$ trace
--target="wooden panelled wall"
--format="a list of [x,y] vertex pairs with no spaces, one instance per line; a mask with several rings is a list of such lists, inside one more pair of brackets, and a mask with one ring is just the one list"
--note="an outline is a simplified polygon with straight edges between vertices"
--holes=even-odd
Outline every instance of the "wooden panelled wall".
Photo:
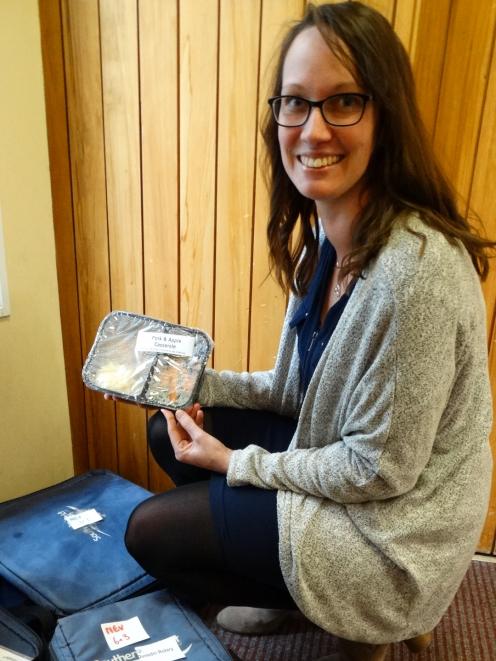
[[[39,0],[46,88],[47,112],[62,322],[76,471],[104,466],[156,491],[170,486],[147,453],[145,433],[146,413],[132,406],[112,403],[82,387],[80,371],[101,319],[112,309],[129,310],[202,328],[215,339],[212,366],[239,370],[271,367],[286,301],[268,274],[265,237],[267,199],[259,164],[262,149],[258,117],[265,110],[271,59],[284,27],[303,13],[305,0]],[[377,0],[368,2],[389,18],[411,55],[423,116],[441,160],[464,202],[480,215],[489,235],[495,238],[496,104],[495,0]],[[485,286],[492,380],[496,383],[495,323],[496,272],[494,268]],[[480,550],[495,553],[496,494],[494,489]]]

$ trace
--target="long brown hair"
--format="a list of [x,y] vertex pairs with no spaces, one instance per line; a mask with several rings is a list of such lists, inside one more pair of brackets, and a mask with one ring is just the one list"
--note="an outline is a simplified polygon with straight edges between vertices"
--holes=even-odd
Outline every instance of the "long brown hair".
[[[387,242],[394,223],[402,216],[416,211],[426,224],[442,232],[451,243],[462,242],[466,248],[480,277],[485,280],[489,267],[487,250],[495,248],[496,244],[479,235],[457,209],[456,195],[436,161],[417,106],[414,80],[408,56],[401,42],[386,19],[378,12],[360,2],[347,2],[309,7],[303,19],[292,26],[282,43],[272,85],[272,95],[280,95],[282,86],[282,71],[286,55],[295,37],[306,28],[315,26],[331,49],[349,69],[363,88],[373,96],[376,113],[376,129],[374,150],[364,177],[365,188],[368,193],[368,203],[354,224],[352,247],[341,274],[352,272],[358,276]],[[282,289],[301,295],[305,293],[315,268],[318,251],[316,202],[301,195],[284,170],[278,140],[278,128],[269,109],[263,121],[262,133],[266,146],[267,171],[270,196],[270,211],[268,233],[271,266]],[[293,242],[293,232],[300,219],[299,237]]]

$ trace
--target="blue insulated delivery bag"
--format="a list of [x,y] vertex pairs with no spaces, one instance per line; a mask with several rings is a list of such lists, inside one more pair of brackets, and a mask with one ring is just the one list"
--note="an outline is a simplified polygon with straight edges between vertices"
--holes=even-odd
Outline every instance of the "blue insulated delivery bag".
[[143,659],[150,661],[174,661],[181,658],[190,661],[230,661],[231,657],[220,642],[195,613],[186,607],[165,589],[60,618],[49,646],[49,656],[52,661],[128,661]]
[[109,471],[94,470],[28,495],[0,504],[0,578],[36,604],[48,608],[58,616],[121,600],[148,588],[154,582],[127,552],[124,543],[124,535],[128,518],[134,507],[153,494]]
[[31,628],[15,617],[7,610],[0,608],[0,659],[8,661],[20,661],[24,659],[36,659],[40,658],[44,647],[41,639]]

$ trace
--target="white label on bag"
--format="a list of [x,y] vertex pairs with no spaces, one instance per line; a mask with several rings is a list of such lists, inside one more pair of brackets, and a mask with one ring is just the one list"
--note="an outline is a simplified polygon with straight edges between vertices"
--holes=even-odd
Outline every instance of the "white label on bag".
[[103,517],[94,509],[84,510],[79,512],[75,512],[70,514],[66,514],[64,517],[66,521],[71,528],[75,530],[98,522],[103,520]]
[[184,650],[180,650],[178,636],[173,635],[158,642],[157,642],[144,646],[137,646],[135,649],[138,654],[138,659],[153,659],[153,661],[173,661],[186,658],[186,654],[191,649],[191,645]]
[[135,350],[145,352],[164,353],[181,356],[192,356],[194,350],[195,338],[191,336],[164,333],[152,332],[144,330],[140,330],[137,335],[136,345]]
[[0,645],[0,661],[31,661],[36,657],[27,656],[4,647]]
[[101,624],[102,631],[108,645],[111,650],[116,650],[121,648],[150,638],[140,622],[139,617],[136,616],[128,620]]

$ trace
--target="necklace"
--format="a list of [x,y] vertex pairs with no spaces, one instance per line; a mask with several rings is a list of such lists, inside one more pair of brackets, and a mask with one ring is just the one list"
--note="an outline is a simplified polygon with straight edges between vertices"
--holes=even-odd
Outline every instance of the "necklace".
[[[353,277],[348,274],[342,279],[338,278],[336,284],[332,287],[331,294],[331,304],[334,297],[334,302],[338,301],[346,291],[349,284]],[[342,263],[340,264],[337,258],[335,262],[334,268],[338,270],[342,268]]]
[[338,301],[341,297],[342,293],[342,287],[340,282],[338,281],[335,285],[333,289],[333,292],[337,299]]
[[[332,290],[332,292],[336,299],[336,301],[340,299],[342,295],[342,284],[338,277],[338,280],[334,286]],[[341,266],[336,258],[335,265],[336,270],[341,268]]]

